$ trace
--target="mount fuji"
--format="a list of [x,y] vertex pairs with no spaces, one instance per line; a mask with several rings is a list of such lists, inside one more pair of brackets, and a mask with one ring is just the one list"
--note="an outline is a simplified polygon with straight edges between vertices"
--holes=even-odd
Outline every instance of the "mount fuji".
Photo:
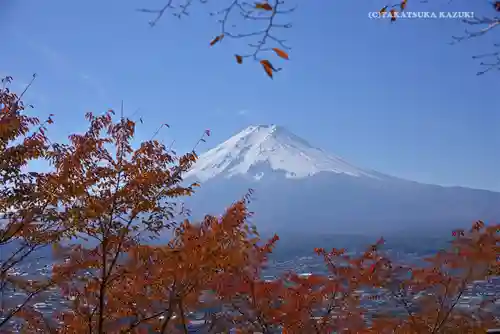
[[224,208],[241,197],[250,189],[254,190],[253,200],[249,209],[254,212],[253,221],[262,232],[324,233],[350,233],[363,234],[418,231],[427,233],[430,229],[437,231],[460,227],[468,227],[475,220],[493,221],[500,218],[500,193],[459,187],[446,187],[419,183],[390,176],[369,169],[359,168],[340,158],[315,147],[282,127],[275,125],[261,125],[248,127],[214,148],[201,155],[198,160],[184,176],[185,181],[198,181],[202,186],[186,203],[195,218],[205,214],[220,214]]

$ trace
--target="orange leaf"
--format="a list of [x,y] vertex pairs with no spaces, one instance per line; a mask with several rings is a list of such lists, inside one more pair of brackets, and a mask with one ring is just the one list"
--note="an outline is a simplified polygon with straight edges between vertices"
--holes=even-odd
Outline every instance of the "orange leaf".
[[280,57],[284,59],[287,59],[288,61],[289,57],[288,54],[284,51],[278,48],[273,48],[273,51]]
[[396,19],[396,11],[393,9],[391,9],[390,12],[391,18],[391,22],[394,22]]
[[210,42],[210,46],[212,46],[218,42],[221,41],[224,36],[222,33],[221,35],[220,35],[216,37]]
[[407,2],[407,0],[403,0],[400,5],[401,11],[402,11],[406,8]]
[[388,6],[386,6],[382,8],[379,12],[381,14],[383,14],[387,12],[387,10]]
[[267,3],[256,3],[255,6],[255,8],[260,9],[266,10],[267,11],[271,11],[273,8]]
[[265,71],[270,78],[273,78],[273,71],[274,69],[271,63],[267,60],[262,60],[260,62],[264,68]]
[[235,55],[236,60],[238,64],[242,64],[243,58],[243,57],[239,55]]

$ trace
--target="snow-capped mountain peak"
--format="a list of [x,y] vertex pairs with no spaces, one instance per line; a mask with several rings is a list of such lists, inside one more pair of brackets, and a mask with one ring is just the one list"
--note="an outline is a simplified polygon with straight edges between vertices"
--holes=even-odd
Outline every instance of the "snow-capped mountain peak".
[[196,163],[184,178],[193,177],[203,181],[219,176],[229,178],[236,175],[242,175],[253,176],[257,181],[270,172],[283,172],[287,178],[303,178],[321,172],[341,173],[356,177],[379,178],[378,173],[358,168],[338,157],[327,153],[320,149],[312,146],[306,141],[280,126],[274,125],[257,125],[246,128],[216,147],[201,155]]

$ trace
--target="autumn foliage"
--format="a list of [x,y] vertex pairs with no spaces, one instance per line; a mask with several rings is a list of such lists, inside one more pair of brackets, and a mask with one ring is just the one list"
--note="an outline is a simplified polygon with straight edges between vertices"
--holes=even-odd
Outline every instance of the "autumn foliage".
[[[429,257],[422,266],[395,263],[383,250],[383,238],[359,254],[349,254],[343,249],[314,249],[315,254],[324,260],[328,275],[302,275],[290,272],[274,280],[263,280],[262,272],[279,238],[263,240],[249,221],[248,196],[236,202],[220,217],[206,216],[200,223],[186,220],[176,198],[192,195],[197,184],[183,185],[182,175],[197,159],[195,151],[179,157],[155,139],[138,144],[133,143],[136,124],[109,111],[101,115],[87,114],[88,131],[70,136],[67,143],[52,143],[46,136],[46,123],[52,123],[52,116],[44,123],[25,115],[20,97],[3,87],[0,93],[0,130],[2,190],[0,200],[4,223],[0,232],[0,246],[2,250],[1,275],[0,332],[6,333],[187,333],[193,322],[193,312],[203,313],[203,319],[197,322],[206,333],[222,333],[236,327],[241,333],[479,333],[498,324],[492,309],[499,295],[486,296],[479,307],[472,312],[458,308],[457,303],[472,283],[499,275],[499,225],[490,226],[477,221],[469,231],[455,231],[449,248]],[[44,247],[52,247],[54,263],[49,277],[21,275],[15,269],[33,260],[29,255]],[[367,311],[365,298],[383,300],[402,311],[396,316],[381,309],[374,314]],[[65,306],[44,314],[34,307],[35,302],[46,301],[52,293],[65,302]],[[52,168],[39,173],[27,172],[27,163],[37,159],[46,159]],[[170,239],[161,245],[148,242],[165,234],[170,231]],[[15,291],[22,291],[21,300],[9,299]],[[211,134],[207,130],[200,140]]]

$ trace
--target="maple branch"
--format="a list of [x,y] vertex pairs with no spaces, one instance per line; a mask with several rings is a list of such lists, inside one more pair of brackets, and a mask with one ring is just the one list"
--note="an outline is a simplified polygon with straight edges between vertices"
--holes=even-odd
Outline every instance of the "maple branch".
[[0,322],[0,327],[4,326],[6,324],[28,304],[33,298],[41,292],[44,291],[54,283],[50,282],[45,285],[39,287],[33,291],[28,294],[28,295],[22,303],[18,305],[5,316]]
[[248,58],[250,57],[256,60],[261,60],[258,55],[263,52],[273,51],[273,47],[268,47],[269,41],[273,42],[285,50],[291,50],[291,47],[286,44],[286,40],[280,39],[273,34],[273,30],[280,28],[288,29],[292,27],[291,23],[281,24],[277,24],[275,21],[278,15],[292,13],[296,7],[285,10],[280,10],[280,8],[285,2],[282,0],[275,0],[273,8],[270,15],[265,17],[253,15],[254,10],[248,11],[243,10],[241,14],[245,19],[258,21],[259,20],[266,20],[268,21],[266,29],[250,33],[242,33],[234,34],[226,31],[225,24],[225,20],[222,20],[222,33],[226,36],[234,38],[244,38],[256,36],[260,37],[256,42],[247,44],[249,47],[254,48],[254,52],[240,56],[243,58]]
[[216,316],[218,315],[214,312],[208,312],[210,313],[205,313],[205,319],[204,326],[207,327],[208,325],[207,332],[208,334],[212,334],[219,333],[217,331],[220,323],[222,322],[223,316],[219,317]]
[[326,313],[322,318],[322,324],[323,330],[326,330],[327,322],[327,321],[335,307],[338,306],[336,302],[338,293],[340,292],[338,288],[338,284],[335,284],[335,288],[334,292],[329,294],[330,296],[330,301],[329,301]]
[[312,309],[308,309],[310,319],[312,319],[313,326],[315,330],[316,334],[321,334],[321,332],[318,326],[318,321],[316,320],[314,320],[314,316],[313,311]]
[[465,292],[467,288],[467,284],[469,283],[469,280],[473,272],[473,268],[471,267],[470,266],[467,274],[461,283],[461,287],[458,294],[452,304],[447,311],[445,315],[442,320],[432,333],[439,333],[439,331],[446,322],[452,312],[456,306],[462,296]]
[[174,279],[170,293],[169,300],[169,304],[167,309],[163,309],[146,317],[137,320],[130,325],[127,330],[121,332],[124,333],[130,333],[134,329],[141,325],[143,323],[147,321],[161,316],[166,313],[167,313],[161,327],[160,333],[164,333],[167,328],[170,321],[173,315],[173,310],[174,302],[176,301],[175,296],[176,281]]
[[188,334],[188,329],[187,329],[185,316],[182,302],[182,298],[179,298],[178,303],[179,310],[180,312],[181,320],[183,328],[184,333],[187,334]]
[[441,314],[442,314],[445,302],[448,296],[448,290],[450,286],[451,280],[451,279],[449,276],[446,284],[445,287],[445,289],[442,297],[438,295],[439,303],[439,307],[432,333],[435,333],[440,320]]
[[[127,330],[123,330],[122,333],[131,333],[133,329],[137,328],[139,326],[143,323],[149,320],[157,318],[161,316],[167,312],[165,319],[167,322],[164,327],[168,326],[168,322],[171,318],[173,314],[173,311],[172,306],[173,306],[172,302],[171,302],[168,309],[166,309],[159,311],[141,319],[137,320],[131,324]],[[164,328],[160,333],[164,333]]]
[[[11,254],[9,258],[3,261],[0,267],[1,268],[0,275],[2,277],[4,277],[10,269],[32,253],[36,247],[36,245],[29,246],[27,245],[24,247],[19,247],[15,252]],[[23,253],[23,254],[19,259],[15,257],[21,253]],[[26,248],[30,248],[27,251]],[[1,247],[0,249],[0,254],[1,252]]]
[[[9,217],[13,219],[8,223],[6,228],[1,230],[0,255],[4,249],[1,247],[19,239],[23,239],[20,245],[16,249],[7,259],[3,259],[0,268],[1,313],[3,318],[5,315],[5,301],[4,297],[7,284],[10,283],[15,287],[21,282],[9,279],[9,271],[23,261],[34,252],[46,246],[51,240],[40,241],[33,235],[19,235],[22,230],[30,226],[29,224],[33,222],[34,215],[40,212],[44,212],[49,203],[46,201],[41,208],[36,209],[31,206],[35,203],[27,203],[26,206],[30,214],[26,216],[23,212],[18,212],[22,217],[17,229],[14,231],[10,230],[15,221],[13,217]],[[8,311],[5,319],[9,320],[22,310],[33,298],[41,292],[46,290],[53,283],[47,283],[47,286],[40,286],[38,290],[33,291],[25,298],[23,303],[15,308]],[[48,232],[38,229],[32,233],[43,233]],[[0,327],[8,323],[4,321],[0,323]]]
[[164,127],[169,127],[169,125],[165,123],[163,124],[161,124],[153,134],[150,140],[151,141],[153,140]]
[[44,315],[39,312],[37,312],[38,317],[39,317],[44,325],[44,330],[47,332],[45,333],[56,334],[58,333],[55,327],[51,325]]
[[[115,258],[108,269],[107,259],[109,230],[113,222],[115,210],[117,209],[118,201],[118,194],[121,182],[123,172],[124,144],[125,146],[124,129],[125,120],[122,115],[120,122],[119,136],[117,144],[118,148],[118,156],[117,167],[119,168],[116,180],[115,188],[109,214],[109,220],[106,226],[101,225],[102,235],[103,235],[101,261],[102,259],[101,278],[101,282],[99,290],[98,317],[98,333],[103,333],[104,329],[104,312],[106,289],[109,277],[113,270],[116,263],[116,259],[120,252],[116,249]],[[122,103],[122,113],[123,111],[123,101]]]
[[[273,48],[268,46],[270,43],[276,45],[285,50],[289,50],[292,48],[286,44],[286,40],[278,38],[274,33],[274,30],[280,29],[287,29],[292,27],[291,23],[277,23],[275,20],[278,15],[284,15],[292,13],[296,8],[280,9],[285,4],[285,0],[272,0],[271,5],[268,0],[263,0],[262,3],[252,4],[244,0],[226,0],[229,4],[221,9],[210,13],[211,16],[219,17],[218,22],[220,25],[220,33],[218,41],[225,37],[236,39],[258,39],[254,42],[247,45],[255,51],[241,56],[243,58],[252,58],[260,61],[259,54],[273,50]],[[153,28],[168,10],[172,15],[178,18],[189,15],[188,9],[192,4],[194,0],[177,0],[181,3],[177,5],[175,0],[168,0],[161,9],[147,9],[143,8],[136,10],[143,13],[152,14],[156,17],[149,23]],[[248,32],[241,32],[237,31],[237,24],[231,20],[237,16],[245,22],[252,21],[256,23],[265,25],[262,29],[258,29]],[[265,9],[257,7],[264,4],[268,6]],[[205,4],[209,0],[199,0],[199,2]]]
[[[184,165],[179,162],[178,166],[175,167],[174,171],[169,180],[154,197],[154,202],[158,201],[161,197],[165,195],[169,189],[171,187],[175,184],[180,181],[180,177],[182,173],[187,171],[191,165],[190,164]],[[210,134],[207,129],[197,141],[194,146],[191,153],[190,153],[188,158],[192,156],[196,159],[197,157],[195,151],[197,147],[201,142],[205,142],[205,136]]]
[[16,103],[17,103],[21,100],[24,95],[32,85],[37,76],[37,75],[35,72],[32,76],[32,78],[20,95],[18,97]]
[[176,295],[176,286],[177,282],[174,278],[174,282],[172,283],[172,287],[169,298],[169,308],[168,313],[163,322],[161,326],[160,334],[161,333],[165,333],[165,332],[172,317],[173,313],[173,308]]
[[[452,36],[453,41],[449,44],[454,44],[459,43],[464,41],[482,36],[496,28],[500,25],[500,17],[493,17],[491,18],[482,16],[484,17],[475,17],[471,19],[464,19],[463,22],[469,25],[474,26],[484,26],[478,30],[471,31],[466,28],[464,35],[460,36]],[[486,67],[486,69],[481,71],[477,71],[477,75],[482,75],[494,69],[500,70],[500,52],[494,52],[480,55],[476,55],[471,58],[475,59],[492,58],[496,61],[492,63],[486,62],[480,62],[480,66]],[[494,44],[494,47],[499,47],[499,44]]]
[[[452,36],[452,41],[448,44],[452,45],[475,38],[483,36],[496,28],[500,25],[500,17],[496,15],[490,17],[484,16],[473,16],[475,17],[462,19],[462,23],[479,28],[474,30],[465,29],[465,31],[462,35],[456,36]],[[482,75],[494,69],[500,70],[500,60],[498,52],[492,52],[492,53],[471,57],[475,59],[490,57],[494,59],[494,63],[482,62],[479,65],[485,67],[485,70],[479,71],[475,75]],[[392,18],[396,19],[392,11],[395,10],[395,13],[405,10],[407,1],[405,0],[401,0],[394,4],[385,6],[380,12],[381,13],[387,14],[389,9],[392,9],[390,13]],[[500,12],[500,1],[492,1],[491,5],[496,13]],[[420,3],[428,3],[428,0],[421,0]],[[498,43],[493,46],[497,47]],[[450,4],[453,0],[449,0]],[[404,8],[402,5],[404,2]]]
[[[155,18],[149,22],[150,26],[154,27],[167,11],[171,10],[174,17],[181,18],[184,14],[184,16],[188,16],[189,14],[187,10],[192,4],[194,0],[179,0],[180,4],[174,6],[174,0],[168,0],[162,8],[158,9],[151,9],[141,8],[136,11],[149,14],[154,14]],[[199,0],[200,3],[206,3],[208,0]]]
[[256,300],[255,285],[254,279],[250,279],[249,281],[250,285],[250,289],[252,304],[253,309],[256,311],[257,315],[257,319],[259,324],[264,331],[264,333],[268,333],[270,332],[268,326],[268,325],[263,319],[261,310],[258,308]]
[[412,325],[416,328],[417,328],[417,324],[414,312],[411,310],[411,306],[409,301],[401,294],[397,295],[394,291],[390,290],[390,292],[392,296],[400,306],[402,306],[405,311],[408,315],[410,319]]
[[473,31],[465,30],[465,34],[461,36],[452,36],[453,41],[452,44],[458,43],[466,40],[482,36],[497,27],[500,23],[500,18],[496,17],[490,18],[482,16],[484,17],[475,17],[471,19],[464,19],[463,22],[469,25],[476,26],[482,26],[486,25],[486,27]]
[[243,311],[238,305],[236,305],[234,301],[231,301],[231,305],[239,314],[245,318],[245,320],[251,323],[253,323],[250,316]]

